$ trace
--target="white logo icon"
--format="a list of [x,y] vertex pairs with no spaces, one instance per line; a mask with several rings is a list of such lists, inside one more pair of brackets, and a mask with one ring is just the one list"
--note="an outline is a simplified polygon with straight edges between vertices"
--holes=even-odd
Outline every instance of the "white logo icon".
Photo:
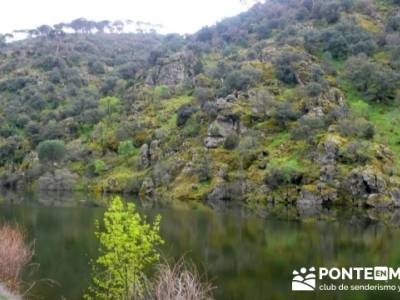
[[293,291],[312,291],[315,289],[316,285],[316,277],[315,273],[316,269],[313,267],[309,268],[308,273],[307,270],[305,267],[301,268],[299,272],[295,270],[293,271],[292,290]]
[[384,281],[388,280],[388,273],[389,275],[388,267],[374,267],[374,280],[380,281]]

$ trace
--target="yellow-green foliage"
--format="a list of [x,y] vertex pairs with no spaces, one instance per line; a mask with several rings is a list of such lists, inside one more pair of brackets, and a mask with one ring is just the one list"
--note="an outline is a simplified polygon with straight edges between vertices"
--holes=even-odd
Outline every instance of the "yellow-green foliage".
[[377,25],[375,21],[372,18],[365,15],[357,14],[353,15],[355,16],[357,22],[361,27],[367,31],[374,33],[378,33],[381,29],[381,27]]
[[104,226],[101,226],[99,222],[96,223],[96,236],[100,243],[99,256],[95,261],[93,267],[93,275],[92,279],[93,283],[84,299],[118,299],[125,300],[142,298],[148,288],[145,270],[159,260],[159,253],[157,247],[164,242],[159,233],[161,216],[157,215],[153,224],[149,224],[137,211],[134,203],[125,204],[120,197],[115,197],[111,202],[109,207],[104,216]]
[[110,192],[121,192],[128,188],[128,185],[131,179],[135,178],[142,173],[135,172],[131,169],[124,165],[121,165],[114,168],[110,171],[105,174],[99,181],[99,182],[96,186],[95,190],[104,190]]

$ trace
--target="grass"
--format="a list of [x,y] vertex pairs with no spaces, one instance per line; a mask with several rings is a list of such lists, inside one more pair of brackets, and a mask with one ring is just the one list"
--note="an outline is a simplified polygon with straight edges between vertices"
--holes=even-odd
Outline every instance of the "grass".
[[382,29],[374,22],[373,18],[369,17],[365,15],[357,14],[355,14],[356,19],[358,24],[365,30],[369,32],[376,33],[377,33]]
[[381,144],[388,145],[394,154],[396,167],[400,167],[400,112],[398,108],[380,103],[369,102],[365,101],[360,93],[351,87],[350,83],[345,82],[342,87],[345,92],[351,112],[354,116],[363,117],[370,122],[374,124],[375,128],[375,136],[374,141]]
[[17,226],[16,227],[6,224],[0,227],[0,283],[9,290],[13,292],[17,292],[20,290],[21,282],[21,274],[23,270],[29,262],[33,254],[32,248],[26,243],[26,237],[21,228]]
[[213,299],[213,290],[215,287],[208,281],[206,277],[201,275],[194,264],[189,264],[182,259],[180,259],[176,264],[172,265],[166,263],[158,265],[158,270],[153,285],[153,290],[154,298],[158,300],[209,300]]

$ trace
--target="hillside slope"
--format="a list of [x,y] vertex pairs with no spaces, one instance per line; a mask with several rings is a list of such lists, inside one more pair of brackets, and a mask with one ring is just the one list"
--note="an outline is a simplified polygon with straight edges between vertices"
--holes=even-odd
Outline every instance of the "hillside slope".
[[10,188],[30,187],[45,190],[87,190],[99,192],[132,192],[147,198],[202,200],[214,203],[223,200],[242,200],[251,203],[292,203],[298,206],[332,204],[384,207],[400,206],[399,172],[400,156],[400,116],[399,112],[400,64],[400,7],[398,1],[329,0],[271,0],[263,4],[257,4],[247,12],[185,37],[152,33],[124,34],[77,30],[76,34],[66,34],[61,31],[46,31],[22,41],[2,45],[0,56],[0,150],[1,185]]

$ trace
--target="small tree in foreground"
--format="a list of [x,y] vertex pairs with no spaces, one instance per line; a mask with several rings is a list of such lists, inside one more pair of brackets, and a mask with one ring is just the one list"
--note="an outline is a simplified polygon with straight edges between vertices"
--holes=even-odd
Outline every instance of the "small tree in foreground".
[[98,221],[96,225],[97,230],[96,235],[100,243],[100,255],[95,262],[93,269],[93,285],[89,290],[89,294],[85,294],[85,299],[118,299],[125,300],[142,298],[146,292],[148,282],[145,273],[145,269],[159,260],[159,254],[156,249],[163,241],[159,234],[160,216],[157,216],[153,224],[148,224],[135,209],[135,205],[132,203],[125,204],[120,197],[115,197],[104,215],[104,227],[101,231]]

